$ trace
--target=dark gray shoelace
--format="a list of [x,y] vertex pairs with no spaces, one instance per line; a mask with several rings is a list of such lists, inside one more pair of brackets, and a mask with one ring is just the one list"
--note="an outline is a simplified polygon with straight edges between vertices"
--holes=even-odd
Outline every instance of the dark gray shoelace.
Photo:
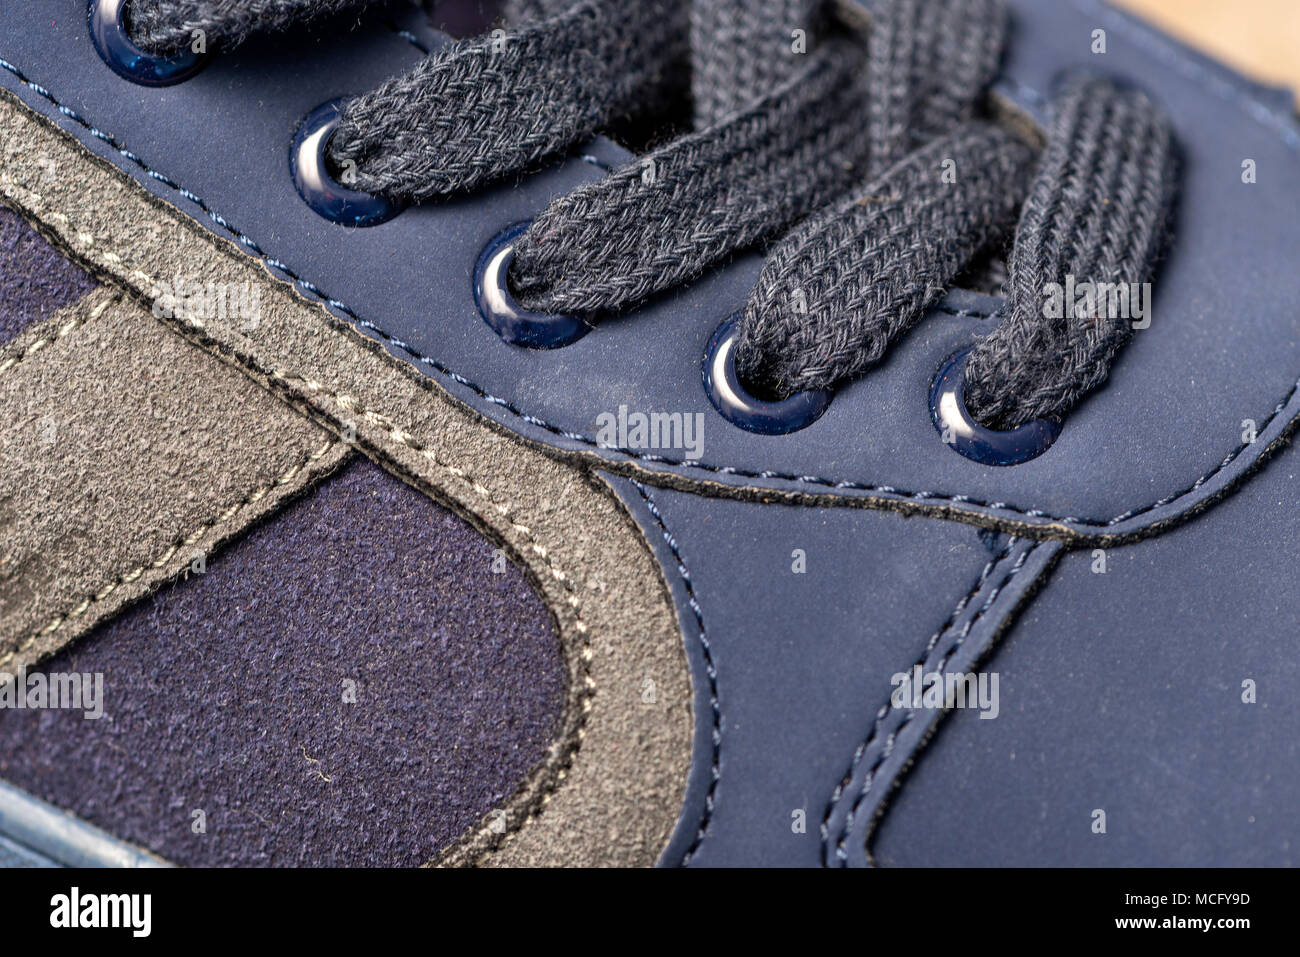
[[[357,188],[410,202],[466,191],[559,153],[623,118],[651,113],[681,97],[685,76],[690,78],[695,130],[640,156],[623,168],[552,202],[518,241],[511,279],[517,296],[531,308],[598,320],[693,278],[744,248],[771,242],[758,283],[744,309],[736,355],[742,375],[756,390],[777,395],[835,387],[864,372],[943,295],[967,265],[990,251],[1007,252],[1006,317],[972,349],[966,367],[968,406],[983,424],[1006,429],[1040,417],[1060,418],[1105,378],[1115,353],[1131,334],[1130,320],[1106,313],[1049,319],[1042,306],[1049,282],[1143,283],[1152,275],[1173,205],[1176,156],[1169,122],[1146,97],[1098,78],[1073,78],[1055,96],[1045,148],[977,115],[1006,41],[1003,0],[875,0],[863,44],[859,31],[835,20],[830,0],[509,0],[506,31],[448,44],[402,75],[349,102],[331,148],[333,162],[355,164]],[[277,29],[366,5],[358,0],[133,0],[131,25],[136,42],[158,53],[178,49],[200,28],[215,46],[233,46],[255,30]]]
[[128,8],[129,25],[132,39],[145,50],[160,54],[173,54],[189,46],[198,32],[212,48],[231,49],[257,33],[280,31],[369,6],[372,0],[201,0],[132,0]]

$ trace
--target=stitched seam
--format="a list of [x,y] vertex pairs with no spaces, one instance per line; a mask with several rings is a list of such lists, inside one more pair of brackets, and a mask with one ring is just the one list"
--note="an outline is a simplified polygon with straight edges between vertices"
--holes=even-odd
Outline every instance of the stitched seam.
[[[463,483],[489,502],[502,518],[509,522],[513,530],[530,543],[532,551],[544,561],[554,577],[570,594],[567,602],[574,610],[576,630],[584,636],[583,660],[589,690],[595,690],[588,666],[591,659],[591,648],[586,642],[587,626],[581,617],[581,603],[567,574],[555,564],[546,548],[536,541],[528,527],[514,521],[509,508],[498,503],[486,487],[466,471],[442,462],[434,450],[420,443],[413,435],[397,426],[387,416],[366,409],[354,397],[328,390],[320,383],[280,369],[270,369],[270,377],[287,383],[297,382],[309,392],[332,400],[343,410],[363,418],[386,431],[388,440],[412,449]],[[107,263],[127,270],[131,267],[114,253],[95,249],[96,244],[104,242],[86,231],[77,231],[76,236],[79,243],[86,247],[88,255],[97,255]],[[159,284],[144,272],[136,269],[129,272],[132,278],[154,287]],[[69,217],[57,210],[46,214],[52,219],[75,229]],[[203,320],[196,317],[181,317],[181,321],[192,328],[201,330],[205,328]],[[44,205],[43,196],[24,189],[29,198],[38,205]],[[2,176],[3,181],[13,182],[8,176]],[[589,710],[589,700],[583,710]]]
[[[579,658],[583,675],[583,689],[578,693],[579,708],[573,739],[559,756],[556,766],[556,782],[562,781],[571,758],[579,749],[586,733],[586,723],[597,687],[590,668],[593,656],[587,625],[582,616],[581,602],[572,579],[553,559],[548,549],[537,540],[531,529],[515,519],[509,506],[499,503],[484,484],[467,471],[443,462],[432,448],[424,444],[383,414],[367,409],[354,397],[327,389],[323,384],[279,369],[271,369],[270,377],[286,385],[296,383],[312,395],[327,398],[345,412],[362,419],[383,431],[390,442],[412,450],[472,490],[489,504],[529,545],[531,551],[543,561],[553,577],[567,593],[565,603],[572,609],[575,630],[581,638]],[[478,861],[510,842],[524,825],[542,814],[557,790],[553,786],[541,794],[512,830],[503,837],[494,834],[489,827],[480,828],[475,837],[481,840],[499,837],[495,844],[478,855]]]
[[[486,501],[529,545],[531,551],[543,561],[553,577],[568,594],[565,602],[572,610],[575,630],[580,636],[579,660],[583,674],[583,686],[578,695],[579,705],[573,739],[557,757],[555,782],[563,781],[568,763],[582,744],[596,686],[590,667],[593,657],[587,625],[582,616],[581,603],[572,580],[556,563],[545,546],[535,538],[530,528],[515,520],[509,507],[496,501],[490,490],[470,473],[441,461],[433,449],[420,443],[412,434],[397,426],[384,415],[367,409],[353,397],[326,389],[323,384],[281,369],[270,369],[270,377],[285,384],[298,383],[309,393],[330,399],[341,409],[382,429],[389,441],[410,449],[458,480]],[[130,266],[118,254],[94,248],[103,242],[85,230],[78,230],[67,215],[54,210],[45,214],[76,232],[76,238],[89,255],[95,255],[113,266],[130,270]],[[512,840],[522,826],[540,815],[556,791],[552,784],[525,813],[514,829],[481,854],[478,860]],[[30,646],[40,635],[57,629],[60,622],[31,637],[22,647],[0,661],[0,665]],[[128,273],[132,279],[154,287],[159,284],[141,270],[135,269]],[[181,321],[192,328],[202,330],[206,324],[199,318],[181,317]],[[39,194],[22,189],[38,205],[44,205],[44,198]],[[490,828],[481,828],[475,836],[481,839],[490,834]],[[9,176],[0,174],[0,181],[13,183]],[[105,597],[120,582],[98,597]]]
[[[0,375],[9,371],[45,347],[65,337],[76,329],[96,319],[110,306],[121,300],[121,294],[113,294],[95,307],[88,315],[84,314],[84,308],[55,331],[40,338],[0,361]],[[94,296],[93,292],[87,296]]]
[[710,705],[712,721],[710,782],[706,794],[704,810],[694,838],[683,857],[680,866],[687,866],[706,836],[715,805],[716,790],[720,780],[721,732],[721,714],[718,690],[718,676],[704,622],[702,609],[695,594],[692,582],[675,538],[669,531],[661,513],[643,484],[630,479],[632,485],[636,488],[656,523],[677,565],[677,570],[687,596],[687,602],[697,623],[698,638],[702,649],[709,685]]
[[299,472],[344,443],[331,439],[318,450],[290,468],[274,480],[251,491],[212,519],[196,527],[190,534],[178,539],[173,539],[167,548],[156,557],[116,577],[98,591],[88,594],[73,608],[52,618],[47,625],[33,632],[15,648],[0,657],[0,667],[9,663],[12,659],[28,650],[36,641],[57,631],[67,623],[81,616],[107,598],[120,587],[133,583],[147,572],[163,568],[180,549],[194,545],[211,529],[226,522],[244,507],[257,503],[275,488],[288,484]]
[[[530,425],[597,450],[618,452],[634,459],[694,471],[734,476],[745,479],[778,480],[842,491],[857,491],[917,500],[946,502],[1090,528],[1108,528],[1163,507],[1193,493],[1227,467],[1251,445],[1244,442],[1226,456],[1220,464],[1187,487],[1153,503],[1123,513],[1108,520],[1085,519],[1074,516],[1057,516],[1040,509],[1024,509],[1001,502],[988,502],[969,495],[921,491],[911,492],[890,486],[778,472],[770,470],[756,471],[726,466],[713,466],[601,445],[585,435],[566,431],[519,409],[508,400],[492,395],[480,386],[366,320],[341,301],[328,297],[318,286],[301,277],[283,263],[268,256],[252,238],[233,227],[199,197],[153,169],[116,142],[115,138],[98,130],[76,112],[60,103],[48,90],[28,79],[18,67],[0,58],[0,66],[56,107],[59,111],[143,170],[149,177],[177,192],[207,214],[209,218],[269,266],[286,276],[311,297],[347,315],[360,326],[417,361],[427,365]],[[1266,420],[1261,432],[1282,412],[1300,388],[1300,377]],[[1208,75],[1193,64],[1181,69],[1190,77],[1204,81],[1214,91]],[[1275,116],[1262,104],[1242,93],[1237,99],[1255,106],[1270,116]],[[1179,63],[1178,50],[1167,48],[1164,54]],[[104,258],[121,263],[115,254],[105,252]],[[1131,30],[1131,25],[1121,20],[1119,26]],[[24,190],[39,200],[39,194]],[[11,181],[6,174],[0,180]]]
[[[891,756],[898,737],[917,713],[917,709],[909,708],[899,725],[889,736],[879,754],[870,767],[864,780],[862,789],[847,815],[836,846],[836,857],[843,862],[847,860],[845,845],[852,828],[853,819],[869,795],[875,782],[875,775],[882,763]],[[1008,571],[993,589],[981,608],[963,627],[953,646],[932,670],[942,671],[965,640],[974,626],[981,621],[1012,578],[1023,566],[1028,557],[1039,546],[1035,543],[1021,553]],[[933,636],[927,648],[927,655],[955,622],[951,622]],[[881,729],[879,720],[865,745],[864,750],[877,738]],[[1011,539],[998,561],[1004,560],[1015,540]],[[893,709],[892,695],[887,709],[882,709],[886,714]],[[973,594],[960,603],[963,609]],[[917,663],[925,667],[925,655]]]
[[[847,866],[846,844],[858,811],[872,790],[877,770],[892,754],[899,735],[917,713],[917,708],[908,708],[900,724],[887,737],[884,746],[868,768],[861,791],[854,801],[838,833],[835,846],[835,857],[841,866]],[[870,734],[856,750],[847,772],[833,791],[824,814],[820,830],[824,853],[830,839],[829,826],[830,818],[871,745],[880,738],[885,720],[896,710],[891,695],[877,713]],[[943,625],[933,634],[920,658],[912,667],[925,667],[929,655],[990,578],[995,567],[1005,561],[1019,540],[1012,536],[997,556],[984,567],[970,591],[961,598]],[[1010,581],[1021,569],[1038,544],[1034,544],[1023,551],[990,593],[976,614],[966,622],[953,646],[930,671],[942,671],[976,625],[980,622]]]

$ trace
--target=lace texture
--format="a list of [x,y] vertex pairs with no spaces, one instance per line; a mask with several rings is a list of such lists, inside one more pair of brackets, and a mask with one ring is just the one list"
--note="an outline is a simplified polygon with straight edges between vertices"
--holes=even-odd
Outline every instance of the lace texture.
[[[596,132],[684,108],[693,128],[546,207],[517,243],[510,279],[518,299],[534,310],[578,315],[593,323],[684,283],[746,248],[766,251],[761,275],[742,312],[735,357],[742,377],[758,393],[783,396],[805,389],[832,389],[868,371],[973,263],[1005,258],[1007,302],[1003,319],[970,351],[965,370],[969,411],[984,425],[1005,430],[1038,418],[1059,419],[1102,382],[1134,324],[1104,290],[1131,291],[1151,279],[1171,221],[1177,177],[1176,149],[1169,119],[1143,94],[1096,76],[1068,77],[1054,96],[1045,144],[985,115],[987,96],[1008,37],[1003,0],[874,0],[862,22],[844,23],[838,4],[819,0],[508,0],[503,27],[481,37],[451,41],[408,71],[349,101],[329,149],[332,162],[357,171],[356,188],[411,203],[470,191],[570,149]],[[181,48],[200,29],[212,45],[230,49],[257,31],[285,30],[311,21],[355,17],[368,0],[132,0],[129,25],[136,43],[159,53]],[[1050,291],[1069,282],[1104,289],[1081,308],[1051,309]]]

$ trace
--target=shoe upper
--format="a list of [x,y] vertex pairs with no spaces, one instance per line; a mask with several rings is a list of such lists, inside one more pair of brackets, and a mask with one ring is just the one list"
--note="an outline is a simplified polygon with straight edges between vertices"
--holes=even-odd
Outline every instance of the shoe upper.
[[[175,86],[143,87],[109,71],[92,45],[81,0],[32,0],[0,9],[0,289],[0,378],[7,443],[0,511],[0,670],[105,675],[107,721],[83,722],[80,712],[0,712],[0,779],[164,860],[190,864],[657,863],[668,865],[1292,864],[1299,827],[1297,673],[1285,643],[1300,622],[1293,431],[1300,404],[1299,272],[1300,130],[1289,93],[1256,85],[1095,0],[1011,1],[1012,37],[990,97],[1019,120],[1045,129],[1061,77],[1086,69],[1141,87],[1169,116],[1181,150],[1180,201],[1148,316],[1101,387],[1067,415],[1049,449],[1015,466],[987,465],[957,453],[936,430],[930,400],[938,369],[998,324],[1002,298],[954,288],[872,370],[837,391],[817,421],[779,436],[741,429],[718,415],[706,392],[706,354],[719,327],[745,304],[763,261],[748,253],[553,350],[508,345],[482,318],[474,287],[485,248],[550,202],[635,159],[608,138],[526,174],[359,229],[328,222],[302,201],[288,165],[294,131],[321,104],[374,87],[444,41],[421,14],[368,22],[343,38],[313,30],[247,44]],[[245,312],[178,308],[186,287],[244,295]],[[925,696],[926,675],[957,675],[971,702]],[[69,854],[4,826],[0,838],[55,861]],[[654,422],[681,425],[678,442],[659,442]]]

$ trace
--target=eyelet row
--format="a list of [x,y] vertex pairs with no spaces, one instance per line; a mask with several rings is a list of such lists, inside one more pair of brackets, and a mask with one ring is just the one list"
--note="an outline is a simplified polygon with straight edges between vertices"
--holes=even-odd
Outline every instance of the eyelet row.
[[[1049,448],[1060,433],[1061,424],[1039,419],[1005,432],[982,427],[966,409],[964,368],[969,349],[950,355],[935,375],[929,393],[931,418],[943,441],[965,457],[987,466],[1010,466],[1031,460]],[[736,369],[734,349],[739,331],[739,315],[727,318],[711,336],[702,361],[703,389],[720,416],[738,427],[761,435],[785,435],[808,427],[826,411],[834,396],[827,390],[805,390],[778,401],[764,401],[746,390]],[[341,100],[317,106],[301,123],[292,141],[290,166],[295,187],[306,204],[326,220],[351,228],[374,227],[397,216],[405,207],[388,199],[347,188],[330,175],[326,160],[327,145],[339,125]],[[533,312],[516,302],[507,280],[517,238],[530,226],[527,222],[513,225],[492,239],[479,257],[474,274],[474,299],[485,322],[506,342],[531,349],[556,349],[579,341],[592,327],[577,317]],[[124,25],[127,0],[89,0],[89,28],[95,47],[110,69],[131,82],[147,86],[167,86],[191,78],[206,66],[207,56],[188,52],[172,58],[153,57],[131,42]]]
[[[740,314],[728,317],[711,335],[701,363],[704,391],[719,414],[735,426],[761,435],[784,435],[806,428],[820,418],[830,405],[834,394],[827,390],[804,390],[776,401],[761,400],[746,389],[736,368],[735,347],[739,332]],[[1040,419],[1005,432],[980,426],[965,405],[965,364],[969,349],[958,351],[943,362],[932,382],[929,395],[931,418],[944,443],[962,455],[985,466],[1008,466],[1024,463],[1047,451],[1061,431],[1061,423]],[[516,239],[530,226],[526,222],[513,225],[491,240],[480,255],[474,277],[474,297],[483,320],[506,342],[533,349],[551,349],[568,345],[585,336],[591,327],[576,317],[531,312],[515,302],[507,278]]]
[[[784,435],[806,428],[820,418],[830,405],[834,394],[827,390],[803,390],[775,402],[760,399],[746,389],[736,368],[735,347],[740,327],[740,314],[727,318],[710,337],[702,361],[703,386],[711,403],[723,418],[740,428],[762,435]],[[943,441],[960,454],[985,466],[1011,466],[1036,458],[1052,445],[1062,429],[1060,423],[1039,419],[1005,432],[980,426],[965,405],[965,363],[969,350],[961,350],[944,360],[930,387],[931,418]],[[474,296],[483,319],[506,342],[533,349],[552,349],[574,343],[589,332],[591,327],[576,317],[531,312],[517,303],[509,289],[507,277],[516,239],[528,228],[528,222],[513,225],[489,242],[480,256],[474,276]]]

